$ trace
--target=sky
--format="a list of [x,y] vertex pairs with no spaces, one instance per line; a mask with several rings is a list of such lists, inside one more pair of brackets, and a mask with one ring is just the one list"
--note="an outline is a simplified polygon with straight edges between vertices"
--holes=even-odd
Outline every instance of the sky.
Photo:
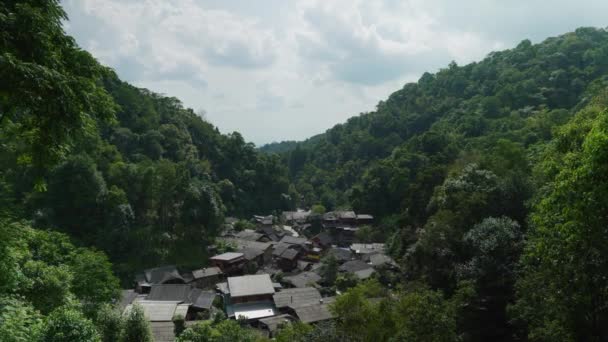
[[408,82],[415,82],[425,71],[434,72],[454,61],[460,65],[483,59],[489,52],[513,47],[522,40],[529,39],[534,43],[584,26],[607,27],[608,0],[596,0],[338,0],[62,0],[69,19],[64,28],[78,43],[104,64],[113,68],[123,80],[158,93],[176,97],[226,134],[237,130],[247,140],[259,145],[275,141],[305,139],[361,113],[373,111],[378,103]]

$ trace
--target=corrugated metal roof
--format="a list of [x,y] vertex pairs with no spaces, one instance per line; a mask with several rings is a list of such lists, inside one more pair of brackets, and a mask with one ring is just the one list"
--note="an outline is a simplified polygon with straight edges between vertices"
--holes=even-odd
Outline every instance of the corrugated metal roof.
[[369,269],[365,269],[353,272],[359,279],[363,280],[368,278],[376,271],[372,268],[367,268]]
[[292,276],[287,276],[283,278],[285,282],[289,283],[295,287],[302,288],[307,287],[317,282],[322,279],[321,276],[313,272],[305,272]]
[[301,245],[306,243],[308,239],[304,238],[296,237],[286,235],[279,241],[282,243],[294,244]]
[[293,308],[308,305],[319,304],[321,299],[321,295],[317,289],[312,287],[301,288],[285,289],[281,291],[276,293],[273,297],[275,304],[277,308],[289,307]]
[[186,301],[190,292],[192,288],[190,285],[174,284],[166,284],[164,285],[153,285],[150,292],[146,298],[146,300],[157,301]]
[[295,308],[294,310],[296,314],[301,321],[305,323],[311,323],[320,321],[327,320],[334,318],[334,316],[329,309],[328,304],[315,304],[317,305],[312,305]]
[[217,295],[215,292],[211,291],[201,291],[196,298],[194,298],[192,305],[193,307],[201,309],[211,309],[213,302]]
[[174,312],[173,316],[182,315],[180,316],[186,317],[188,310],[188,308],[191,306],[188,304],[178,304]]
[[258,321],[262,324],[265,325],[270,332],[274,332],[277,331],[279,326],[287,321],[287,322],[292,321],[296,320],[295,319],[294,317],[288,314],[281,314],[283,315],[279,315],[261,319]]
[[[143,308],[143,310],[145,315],[149,321],[171,321],[174,315],[176,309],[179,303],[178,301],[153,301],[143,300],[136,303]],[[132,308],[134,304],[131,304],[126,307],[123,314],[128,314]]]
[[279,256],[284,259],[293,260],[298,256],[299,252],[293,249],[287,249]]
[[262,274],[258,275],[251,275],[236,277],[228,277],[228,287],[232,298],[238,297],[268,294],[274,294],[275,292],[269,274]]
[[138,293],[131,289],[127,290],[122,290],[121,294],[120,305],[120,309],[123,310],[128,305],[132,303],[134,299],[138,296]]
[[241,231],[236,234],[236,237],[240,239],[248,240],[252,241],[256,241],[263,237],[263,234],[261,234],[252,230],[248,229]]
[[210,258],[212,260],[229,261],[243,257],[243,253],[229,252],[221,254],[217,255],[216,255]]
[[273,303],[269,302],[257,302],[255,303],[251,303],[239,304],[231,305],[227,307],[227,315],[230,317],[234,317],[238,319],[239,317],[243,317],[246,319],[257,319],[272,316],[276,314]]
[[207,267],[209,268],[204,268],[192,271],[193,278],[196,279],[194,280],[199,279],[211,276],[222,274],[221,270],[217,267]]
[[366,263],[360,260],[352,260],[346,262],[339,267],[339,270],[343,272],[355,272],[367,269],[371,269],[372,267]]

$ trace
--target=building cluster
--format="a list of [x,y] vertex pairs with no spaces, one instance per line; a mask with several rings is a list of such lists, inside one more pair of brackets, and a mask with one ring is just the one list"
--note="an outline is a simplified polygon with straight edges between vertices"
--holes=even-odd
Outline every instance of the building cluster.
[[308,211],[283,212],[282,218],[270,216],[255,216],[251,219],[256,229],[234,230],[236,219],[226,218],[225,231],[217,240],[216,254],[210,257],[207,267],[190,271],[178,270],[174,265],[149,269],[136,276],[134,290],[124,290],[121,306],[127,313],[135,303],[141,305],[152,326],[156,341],[173,341],[172,320],[176,315],[182,315],[188,325],[199,320],[208,319],[221,310],[228,318],[243,320],[271,338],[283,323],[293,321],[299,321],[311,324],[334,319],[329,307],[336,297],[323,295],[326,284],[322,275],[322,258],[331,255],[336,259],[338,273],[348,273],[360,280],[367,279],[381,268],[397,268],[395,262],[385,254],[383,243],[357,243],[355,233],[361,226],[373,224],[373,217],[369,215],[357,215],[351,211],[330,212],[323,215],[314,215]]

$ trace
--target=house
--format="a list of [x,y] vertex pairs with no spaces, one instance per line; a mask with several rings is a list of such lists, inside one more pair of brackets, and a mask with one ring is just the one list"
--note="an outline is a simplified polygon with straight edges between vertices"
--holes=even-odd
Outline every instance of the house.
[[260,319],[258,322],[258,327],[267,334],[264,334],[270,338],[274,337],[283,324],[296,321],[296,318],[288,314],[282,314],[280,315],[274,316]]
[[182,284],[186,283],[183,277],[174,265],[168,265],[168,266],[146,269],[143,273],[136,275],[135,279],[136,281],[136,291],[139,293],[145,293],[149,292],[151,286],[157,284]]
[[227,280],[227,293],[224,297],[224,302],[226,306],[226,312],[228,317],[239,318],[241,317],[248,320],[254,320],[275,315],[273,297],[275,290],[269,275],[267,274],[261,274],[257,275],[251,275],[236,277],[229,277]]
[[288,249],[294,248],[294,245],[289,244],[280,242],[276,244],[275,243],[273,250],[272,255],[277,258],[279,257]]
[[225,274],[235,274],[241,272],[243,268],[245,263],[247,262],[245,258],[243,253],[229,252],[217,255],[210,258],[210,261],[213,266],[217,267]]
[[182,303],[180,300],[172,301],[139,300],[127,306],[124,311],[124,315],[128,315],[132,309],[133,305],[138,305],[142,307],[145,317],[151,322],[172,322],[173,317],[179,315],[186,317],[190,305]]
[[327,251],[326,255],[328,256],[331,255],[335,257],[339,264],[349,261],[353,259],[353,257],[352,253],[350,249],[344,248],[331,248]]
[[196,287],[203,289],[210,289],[214,287],[216,283],[220,282],[223,277],[223,273],[219,267],[210,267],[206,268],[203,268],[192,271],[192,279],[189,283]]
[[137,293],[134,289],[129,289],[125,290],[121,290],[121,296],[120,300],[118,304],[118,308],[122,311],[136,299],[141,294]]
[[302,248],[305,247],[308,241],[306,238],[301,237],[297,237],[286,235],[280,241],[280,243],[294,245],[302,247]]
[[310,271],[312,267],[312,264],[313,263],[302,260],[298,260],[297,263],[297,267],[299,271]]
[[187,285],[177,284],[168,284],[164,285],[153,285],[149,295],[145,298],[145,302],[172,302],[176,301],[182,304],[188,304],[187,311],[183,314],[186,320],[195,320],[198,312],[210,311],[214,300],[216,296],[215,292],[211,291],[207,291]]
[[390,268],[394,269],[399,268],[397,264],[393,259],[388,256],[384,254],[378,253],[375,254],[367,255],[363,260],[368,262],[371,266],[375,268],[382,267]]
[[236,238],[223,238],[222,240],[228,244],[236,246],[237,252],[243,253],[248,262],[254,261],[260,266],[271,262],[273,253],[272,244],[268,242],[264,242],[254,241]]
[[357,227],[350,226],[344,225],[340,225],[333,228],[333,238],[337,245],[342,246],[348,246],[353,243],[356,239],[356,232],[360,229]]
[[269,241],[273,241],[275,242],[280,240],[285,234],[286,233],[282,230],[277,229],[276,230],[274,226],[262,226],[257,229],[258,232],[262,234],[269,239],[267,240]]
[[312,324],[333,319],[336,316],[332,313],[329,308],[329,304],[321,303],[318,304],[298,307],[294,309],[295,314],[302,323]]
[[312,287],[304,287],[302,288],[297,288],[285,289],[274,294],[273,298],[275,305],[277,309],[285,309],[289,308],[293,309],[297,307],[318,304],[321,300],[321,296],[319,292],[316,288]]
[[288,272],[298,267],[298,257],[300,253],[298,250],[291,248],[286,248],[278,257],[277,264],[283,272]]
[[284,211],[282,214],[282,219],[285,223],[293,225],[302,224],[306,222],[308,218],[311,214],[311,211],[307,211],[300,210],[296,211]]
[[326,232],[321,232],[310,239],[314,246],[324,249],[331,247],[333,240],[330,234]]
[[363,280],[369,278],[375,271],[372,266],[360,260],[351,260],[341,265],[338,269],[340,272],[353,273],[358,279]]
[[246,229],[244,230],[239,232],[235,234],[235,237],[239,239],[253,241],[257,241],[266,242],[270,239],[263,234],[250,229]]
[[373,223],[374,218],[372,215],[364,214],[359,214],[357,215],[356,216],[356,220],[358,225],[369,225]]
[[150,322],[151,331],[155,341],[164,342],[174,341],[175,337],[173,329],[174,325],[172,321],[173,317],[180,315],[186,317],[188,312],[189,304],[183,304],[178,301],[161,301],[141,300],[135,302],[124,309],[123,315],[128,315],[132,309],[135,303],[142,307],[145,316]]
[[317,285],[317,282],[321,280],[321,276],[316,273],[312,272],[305,272],[291,276],[287,276],[283,277],[283,282],[293,287],[302,288]]
[[357,216],[354,211],[339,211],[335,212],[338,218],[338,220],[341,224],[350,225],[356,225],[357,223]]
[[258,225],[263,226],[272,226],[274,221],[274,217],[273,215],[263,216],[258,215],[254,215],[253,217],[253,221],[257,223]]
[[371,243],[367,244],[361,243],[353,243],[350,247],[351,251],[353,251],[357,257],[362,258],[367,255],[376,254],[385,254],[385,244],[381,243]]

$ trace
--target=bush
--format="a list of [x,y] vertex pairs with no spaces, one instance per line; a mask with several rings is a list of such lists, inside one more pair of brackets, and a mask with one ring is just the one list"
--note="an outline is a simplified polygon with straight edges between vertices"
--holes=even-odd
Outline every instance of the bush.
[[97,315],[95,322],[97,329],[101,336],[101,340],[104,342],[114,342],[119,340],[123,327],[123,318],[119,312],[110,305],[105,304],[101,307]]
[[180,336],[181,334],[185,329],[185,319],[183,315],[177,315],[173,317],[174,331],[174,333],[176,337]]
[[93,323],[83,315],[80,311],[73,307],[65,306],[55,310],[47,317],[46,326],[43,331],[41,340],[47,342],[78,342],[82,341],[93,342],[101,342],[100,337]]
[[152,342],[153,340],[151,331],[150,324],[144,315],[144,312],[142,307],[136,304],[135,303],[130,311],[126,319],[121,337],[121,342]]

